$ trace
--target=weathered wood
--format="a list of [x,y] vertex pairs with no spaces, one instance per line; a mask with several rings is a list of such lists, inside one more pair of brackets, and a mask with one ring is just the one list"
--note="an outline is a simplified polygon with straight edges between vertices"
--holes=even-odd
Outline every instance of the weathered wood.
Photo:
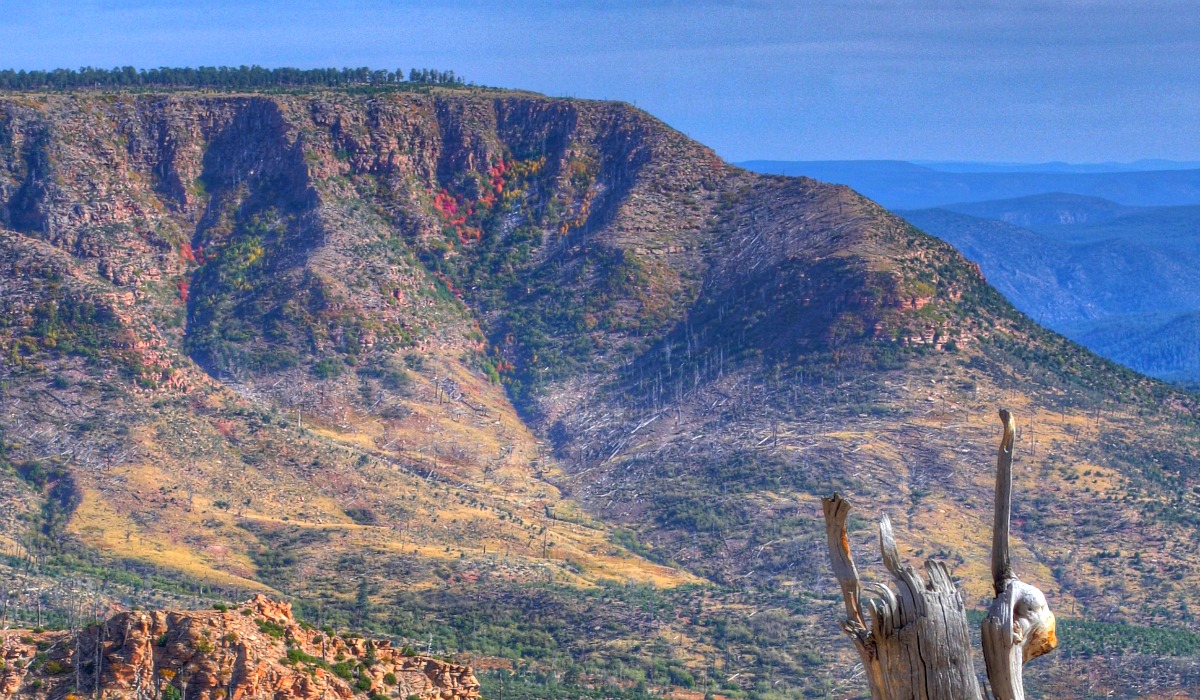
[[999,413],[1003,427],[1002,435],[997,454],[997,464],[995,488],[991,571],[998,595],[1002,588],[1000,583],[1013,577],[1009,545],[1011,516],[1012,470],[1013,453],[1015,442],[1015,426],[1010,412],[1006,409],[1001,409]]
[[997,460],[996,497],[993,528],[992,573],[996,596],[982,624],[981,637],[987,673],[995,700],[1023,700],[1023,664],[1052,650],[1057,646],[1055,619],[1042,592],[1035,587],[1019,580],[1012,569],[1009,548],[1012,484],[1012,466],[1015,430],[1011,412],[1001,409],[1000,414],[1004,429]]
[[862,589],[849,547],[849,542],[846,529],[846,520],[852,507],[836,492],[832,497],[823,499],[823,512],[826,524],[828,545],[833,569],[842,591],[847,617],[842,623],[842,629],[852,640],[861,657],[873,698],[886,698],[882,693],[882,671],[876,652],[875,644],[865,626],[861,610],[861,599]]
[[[969,634],[963,601],[943,563],[930,560],[925,563],[925,578],[914,567],[902,565],[889,517],[884,515],[879,526],[880,546],[885,566],[892,578],[892,588],[884,584],[861,585],[850,554],[844,523],[851,507],[839,494],[823,502],[831,556],[846,604],[847,618],[842,624],[843,629],[852,639],[862,658],[872,696],[876,700],[983,700],[970,653]],[[870,629],[861,614],[863,589],[874,597],[865,602],[870,611]]]
[[[845,524],[852,507],[838,493],[822,501],[830,556],[847,611],[842,626],[861,656],[874,700],[982,700],[983,696],[973,664],[964,603],[944,563],[930,559],[924,563],[925,575],[902,563],[889,517],[883,515],[878,529],[882,560],[891,578],[891,584],[861,583],[850,550]],[[1012,456],[1015,433],[1010,412],[1001,410],[1004,429],[998,454],[992,554],[992,572],[996,596],[982,625],[984,655],[995,700],[1023,700],[1022,665],[1056,646],[1054,619],[1040,590],[1018,580],[1012,570],[1009,547],[1012,490],[1011,483]],[[864,606],[869,612],[869,619],[863,615]]]

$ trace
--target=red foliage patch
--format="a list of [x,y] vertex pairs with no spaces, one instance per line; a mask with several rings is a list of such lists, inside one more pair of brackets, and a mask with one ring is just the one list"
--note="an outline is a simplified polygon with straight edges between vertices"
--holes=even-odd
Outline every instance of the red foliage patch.
[[458,204],[456,199],[443,189],[435,196],[434,203],[435,209],[446,218],[454,217],[458,212]]
[[506,183],[504,175],[510,170],[509,166],[502,158],[488,170],[489,186],[475,203],[442,189],[434,195],[433,207],[438,213],[445,225],[452,227],[460,243],[465,245],[481,240],[483,231],[477,226],[469,226],[468,221],[477,214],[476,204],[488,209],[496,205],[503,193]]
[[461,297],[459,290],[457,290],[451,281],[441,272],[435,272],[435,277],[442,282],[450,293],[457,297]]
[[203,247],[198,248],[194,248],[189,242],[185,242],[181,247],[180,252],[181,259],[188,263],[203,265],[206,261],[203,252]]

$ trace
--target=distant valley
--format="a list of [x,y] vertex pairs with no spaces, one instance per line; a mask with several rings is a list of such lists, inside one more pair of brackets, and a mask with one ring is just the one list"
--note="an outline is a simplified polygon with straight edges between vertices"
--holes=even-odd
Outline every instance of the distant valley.
[[[948,242],[979,264],[987,279],[1020,309],[1034,319],[1101,354],[1145,374],[1191,386],[1200,381],[1200,210],[1189,182],[1200,182],[1200,171],[1188,169],[1195,164],[1153,161],[1141,165],[1162,170],[1138,171],[1138,164],[1084,165],[1004,166],[966,163],[921,165],[886,161],[849,161],[845,162],[782,163],[766,168],[760,162],[748,165],[843,182],[891,206],[915,226]],[[1020,193],[1039,188],[1060,188],[1001,199],[991,195]],[[1094,195],[1097,191],[1124,198],[1119,201]],[[963,199],[952,202],[941,201],[957,195]]]
[[994,202],[968,203],[940,208],[899,212],[914,225],[955,245],[967,257],[979,263],[988,279],[1022,310],[1036,320],[1086,346],[1137,371],[1170,381],[1194,383],[1200,380],[1200,226],[1200,207],[1126,207],[1107,200],[1070,195],[1053,194]]
[[1200,204],[1200,164],[1148,161],[1142,167],[1162,168],[1150,170],[1138,169],[1137,164],[1072,166],[1067,164],[1051,164],[1020,166],[995,164],[935,163],[884,160],[868,161],[789,161],[755,160],[737,164],[756,172],[793,176],[805,176],[828,182],[846,185],[890,209],[912,209],[938,207],[956,203],[1006,199],[1057,192],[1104,198],[1135,206],[1163,206]]

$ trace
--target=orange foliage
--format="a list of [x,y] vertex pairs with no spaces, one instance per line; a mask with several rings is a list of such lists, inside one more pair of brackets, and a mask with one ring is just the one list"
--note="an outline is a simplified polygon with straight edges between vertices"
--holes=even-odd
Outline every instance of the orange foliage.
[[493,207],[504,198],[507,185],[506,175],[514,171],[517,178],[539,172],[545,161],[544,157],[535,161],[518,161],[512,165],[501,158],[487,170],[488,185],[476,201],[466,200],[443,189],[434,194],[433,207],[438,213],[444,224],[453,228],[460,243],[465,245],[481,240],[483,232],[478,226],[471,226],[467,223],[476,215],[479,207],[485,210]]
[[559,230],[560,234],[565,234],[572,230],[581,228],[586,223],[591,211],[592,201],[595,194],[593,190],[588,190],[584,195],[577,214],[573,219],[565,222],[560,225]]
[[457,200],[443,189],[435,196],[434,203],[435,209],[446,218],[452,217],[457,214],[458,210]]
[[445,285],[448,291],[457,297],[461,296],[459,292],[448,278],[441,272],[435,273],[435,277]]
[[186,242],[181,245],[180,254],[181,259],[187,263],[203,265],[206,261],[203,254],[203,247],[195,248],[188,242]]
[[502,158],[489,171],[490,182],[492,186],[493,193],[497,196],[502,194],[505,184],[504,174],[508,171],[508,166]]

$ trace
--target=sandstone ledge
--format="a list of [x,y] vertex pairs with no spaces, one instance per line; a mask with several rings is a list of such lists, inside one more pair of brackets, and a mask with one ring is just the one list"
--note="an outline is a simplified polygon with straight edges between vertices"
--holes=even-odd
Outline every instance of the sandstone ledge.
[[104,698],[124,700],[154,700],[177,697],[181,700],[245,700],[258,699],[349,700],[377,696],[447,700],[472,700],[479,697],[479,685],[470,668],[394,648],[389,641],[330,635],[295,621],[290,605],[259,596],[226,611],[134,611],[121,613],[73,638],[69,632],[0,631],[0,700],[18,697],[54,700],[93,697],[98,677]]

